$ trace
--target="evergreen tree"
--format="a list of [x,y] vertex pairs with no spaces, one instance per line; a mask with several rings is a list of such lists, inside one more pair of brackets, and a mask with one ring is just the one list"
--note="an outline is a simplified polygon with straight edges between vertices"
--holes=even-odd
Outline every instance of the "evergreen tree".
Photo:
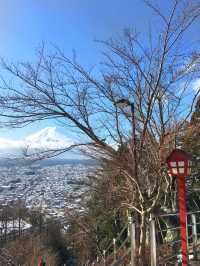
[[199,209],[200,205],[200,199],[199,195],[200,187],[200,183],[199,179],[200,175],[200,97],[199,97],[196,103],[195,109],[191,117],[191,120],[189,125],[188,125],[184,135],[183,142],[183,149],[189,153],[193,157],[192,172],[191,178],[187,179],[187,204],[188,210],[190,210]]
[[193,163],[193,173],[197,174],[197,176],[200,172],[200,128],[200,97],[199,97],[196,104],[195,109],[191,117],[191,120],[185,135],[184,137],[183,146],[184,150],[185,150],[190,154],[192,155],[194,160]]

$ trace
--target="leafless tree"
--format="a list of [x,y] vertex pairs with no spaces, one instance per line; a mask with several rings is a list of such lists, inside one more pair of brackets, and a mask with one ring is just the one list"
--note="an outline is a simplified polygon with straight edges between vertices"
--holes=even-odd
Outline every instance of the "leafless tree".
[[[39,51],[37,63],[30,63],[12,64],[2,61],[3,68],[14,77],[13,83],[2,77],[1,82],[0,109],[2,120],[1,124],[13,127],[22,127],[38,121],[54,119],[66,126],[66,130],[72,130],[80,135],[80,142],[75,143],[71,148],[80,145],[84,152],[97,159],[110,158],[114,163],[115,170],[121,173],[126,181],[122,191],[127,193],[127,200],[123,202],[123,206],[137,213],[140,220],[140,244],[139,253],[141,258],[145,251],[145,222],[150,213],[154,212],[158,206],[167,205],[166,199],[171,180],[167,175],[162,163],[163,149],[167,149],[166,135],[170,133],[170,140],[177,134],[185,120],[189,117],[199,91],[194,92],[190,86],[199,78],[199,71],[200,55],[196,45],[186,48],[182,45],[189,40],[184,37],[185,32],[191,27],[200,14],[200,5],[195,1],[183,1],[173,0],[171,4],[171,9],[168,16],[157,6],[148,1],[145,2],[155,13],[159,20],[160,32],[149,32],[149,41],[145,43],[136,31],[125,30],[122,38],[117,40],[101,41],[105,48],[104,61],[98,68],[86,69],[77,62],[75,58],[71,59],[66,56],[63,51],[57,48],[54,54],[47,54],[43,46]],[[135,103],[135,144],[131,139],[132,118],[129,109],[123,109],[117,106],[116,102],[123,98]]]

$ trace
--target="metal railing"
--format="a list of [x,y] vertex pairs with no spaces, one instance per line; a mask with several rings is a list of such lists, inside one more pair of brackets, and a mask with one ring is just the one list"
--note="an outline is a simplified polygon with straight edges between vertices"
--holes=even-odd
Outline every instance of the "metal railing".
[[[166,214],[153,217],[150,221],[150,230],[151,262],[151,266],[166,265],[175,265],[178,261],[180,262],[182,257],[181,255],[181,251],[180,226],[175,225],[168,227],[164,229],[159,226],[159,221],[165,220],[169,218],[176,217],[176,219],[174,219],[174,223],[178,223],[178,219],[179,213],[172,213],[170,214]],[[188,255],[189,259],[197,259],[198,238],[200,240],[200,210],[195,212],[187,212],[187,230],[188,238],[187,236],[188,246]],[[171,239],[166,235],[173,231]]]
[[135,266],[135,260],[136,252],[135,254],[136,247],[136,243],[135,238],[136,230],[135,223],[133,222],[131,217],[129,217],[127,222],[123,227],[121,231],[117,234],[116,238],[113,238],[105,249],[104,249],[100,259],[97,260],[97,265],[107,266],[108,265],[114,266],[121,265],[127,265],[130,263],[131,266]]
[[[176,263],[181,261],[181,243],[180,234],[179,217],[179,213],[172,213],[151,217],[150,221],[147,223],[148,247],[150,258],[149,258],[151,266],[166,266],[175,265]],[[100,257],[94,265],[109,266],[126,265],[135,266],[136,264],[137,249],[136,244],[136,225],[130,217],[129,220],[115,238],[112,239],[109,244],[103,252]],[[189,259],[196,259],[198,254],[198,247],[200,251],[200,247],[198,244],[198,240],[200,245],[200,211],[194,212],[187,212],[188,250],[188,255]]]

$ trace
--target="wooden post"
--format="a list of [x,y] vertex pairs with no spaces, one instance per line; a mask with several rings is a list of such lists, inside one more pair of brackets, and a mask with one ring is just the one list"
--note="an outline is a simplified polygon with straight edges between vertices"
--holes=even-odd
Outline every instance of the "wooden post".
[[135,266],[136,250],[136,241],[135,232],[136,234],[135,229],[135,223],[134,223],[131,221],[130,220],[129,226],[131,245],[131,266]]
[[127,233],[128,239],[129,237],[131,241],[131,234],[130,236],[131,232],[130,234],[131,230],[132,218],[131,216],[128,216],[128,222]]
[[117,258],[116,254],[117,256],[116,251],[116,240],[117,239],[113,238],[113,252],[114,258],[114,262],[115,262]]
[[106,266],[106,250],[103,250],[103,265]]
[[156,260],[156,238],[155,225],[155,221],[156,220],[152,219],[150,221],[150,241],[151,257],[151,266],[155,266],[157,265]]
[[195,214],[193,214],[191,215],[192,223],[192,233],[193,245],[193,249],[194,259],[197,259],[197,229],[196,218]]

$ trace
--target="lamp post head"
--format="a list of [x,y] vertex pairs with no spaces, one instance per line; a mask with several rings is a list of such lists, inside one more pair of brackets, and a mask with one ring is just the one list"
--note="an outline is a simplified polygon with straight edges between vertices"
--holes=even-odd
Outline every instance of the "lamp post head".
[[123,98],[121,99],[120,99],[114,103],[116,104],[115,105],[121,108],[124,108],[128,106],[131,106],[132,103],[127,99]]
[[187,176],[191,174],[191,169],[192,163],[191,158],[188,154],[183,151],[179,149],[176,149],[171,152],[171,154],[167,157],[166,162],[168,166],[170,176]]

